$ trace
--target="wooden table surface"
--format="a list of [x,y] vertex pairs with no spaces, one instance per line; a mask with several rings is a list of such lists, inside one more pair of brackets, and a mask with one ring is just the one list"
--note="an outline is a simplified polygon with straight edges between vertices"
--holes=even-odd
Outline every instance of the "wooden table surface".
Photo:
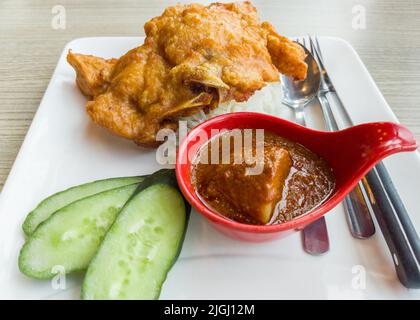
[[[71,39],[88,36],[144,36],[143,25],[148,19],[161,13],[166,6],[182,1],[142,0],[68,0],[1,0],[0,5],[0,191],[3,185],[43,95],[64,45]],[[261,18],[272,22],[280,33],[288,35],[303,35],[307,33],[342,37],[350,42],[356,49],[390,105],[402,123],[410,127],[420,141],[420,71],[420,1],[400,0],[389,1],[377,0],[316,0],[299,0],[291,1],[269,0],[254,1],[259,10]],[[55,5],[61,5],[65,8],[66,18],[66,29],[56,29],[52,27],[53,9]],[[366,11],[366,28],[355,29],[352,22],[361,9]]]

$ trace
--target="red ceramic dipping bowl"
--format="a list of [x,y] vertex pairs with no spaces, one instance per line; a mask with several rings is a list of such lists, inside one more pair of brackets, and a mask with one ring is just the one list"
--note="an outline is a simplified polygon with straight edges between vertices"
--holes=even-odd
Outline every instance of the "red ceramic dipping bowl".
[[[380,122],[364,124],[336,132],[323,132],[310,129],[280,118],[260,113],[246,112],[240,112],[221,115],[208,120],[194,128],[181,143],[177,153],[176,172],[178,183],[183,194],[193,207],[213,224],[217,229],[234,238],[251,241],[261,241],[270,240],[284,236],[295,230],[299,230],[322,216],[339,204],[343,199],[355,186],[360,179],[378,162],[387,156],[399,152],[416,150],[417,144],[413,134],[405,127],[399,124],[386,122]],[[327,161],[333,170],[336,181],[336,185],[330,196],[319,206],[309,212],[284,223],[269,225],[251,225],[233,221],[210,209],[200,200],[191,181],[191,163],[201,146],[206,143],[211,136],[211,129],[226,130],[238,129],[264,129],[301,144]]]

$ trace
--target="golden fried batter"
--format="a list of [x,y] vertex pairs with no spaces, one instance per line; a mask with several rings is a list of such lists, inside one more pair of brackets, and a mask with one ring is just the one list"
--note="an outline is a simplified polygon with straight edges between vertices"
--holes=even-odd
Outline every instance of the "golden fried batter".
[[157,131],[163,127],[176,128],[178,117],[191,115],[202,109],[206,110],[217,107],[218,103],[230,100],[244,101],[268,82],[278,81],[280,72],[300,80],[305,78],[307,67],[304,62],[305,54],[300,46],[284,37],[277,34],[268,22],[260,23],[256,10],[249,2],[225,4],[216,3],[206,6],[198,4],[182,5],[167,8],[161,16],[153,18],[145,24],[146,39],[142,46],[132,49],[118,60],[114,59],[108,60],[91,56],[69,53],[68,60],[77,73],[76,82],[83,93],[93,99],[87,103],[87,111],[94,122],[107,128],[119,135],[133,140],[140,145],[154,146],[158,144],[155,139]]

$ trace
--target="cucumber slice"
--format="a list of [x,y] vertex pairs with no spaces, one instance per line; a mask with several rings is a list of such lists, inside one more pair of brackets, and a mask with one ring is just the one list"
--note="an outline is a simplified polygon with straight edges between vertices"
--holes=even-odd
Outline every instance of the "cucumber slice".
[[188,218],[189,207],[184,201],[183,197],[170,181],[170,179],[175,179],[172,172],[159,171],[157,177],[153,175],[141,183],[136,193],[125,206],[110,229],[88,268],[82,287],[82,299],[155,299],[159,297],[161,287],[169,271],[179,254],[184,237]]
[[77,200],[108,190],[128,185],[142,181],[145,177],[123,177],[121,178],[113,178],[95,181],[70,188],[52,195],[47,198],[38,204],[38,206],[28,214],[22,226],[24,233],[28,236],[32,234],[39,224],[49,218],[57,210]]
[[64,269],[65,273],[86,269],[88,265],[98,248],[104,236],[114,221],[118,213],[137,188],[138,184],[131,185],[105,191],[77,201],[55,212],[49,219],[42,223],[29,238],[22,248],[19,257],[19,267],[22,273],[33,278],[44,279],[53,277],[58,266]]

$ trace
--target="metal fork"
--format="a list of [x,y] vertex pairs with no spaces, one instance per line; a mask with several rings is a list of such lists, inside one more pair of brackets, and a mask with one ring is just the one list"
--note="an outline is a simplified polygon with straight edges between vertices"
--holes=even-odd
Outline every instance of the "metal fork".
[[[392,256],[397,275],[401,283],[408,288],[420,288],[420,239],[411,221],[407,211],[384,165],[381,161],[370,171],[362,181],[366,195],[369,195],[366,199],[371,206],[376,217],[378,223]],[[322,71],[324,80],[324,84],[321,83],[320,97],[325,103],[327,115],[330,119],[334,119],[326,94],[335,93],[334,87],[330,81],[324,65],[320,45],[318,39],[309,37],[311,45],[311,51],[316,59]],[[336,93],[334,104],[341,112],[343,122],[346,127],[354,125],[347,111]]]
[[[356,238],[363,239],[371,237],[375,233],[375,229],[373,221],[371,217],[368,205],[366,201],[366,192],[361,181],[357,186],[345,198],[344,202],[346,215],[351,234]],[[323,63],[321,54],[315,50],[315,44],[313,39],[309,36],[310,50],[319,67],[321,75],[320,76],[321,80],[320,89],[318,95],[318,99],[320,103],[326,126],[328,131],[335,131],[339,130],[338,126],[326,95],[330,93],[335,94],[335,89],[329,78],[329,77]]]

